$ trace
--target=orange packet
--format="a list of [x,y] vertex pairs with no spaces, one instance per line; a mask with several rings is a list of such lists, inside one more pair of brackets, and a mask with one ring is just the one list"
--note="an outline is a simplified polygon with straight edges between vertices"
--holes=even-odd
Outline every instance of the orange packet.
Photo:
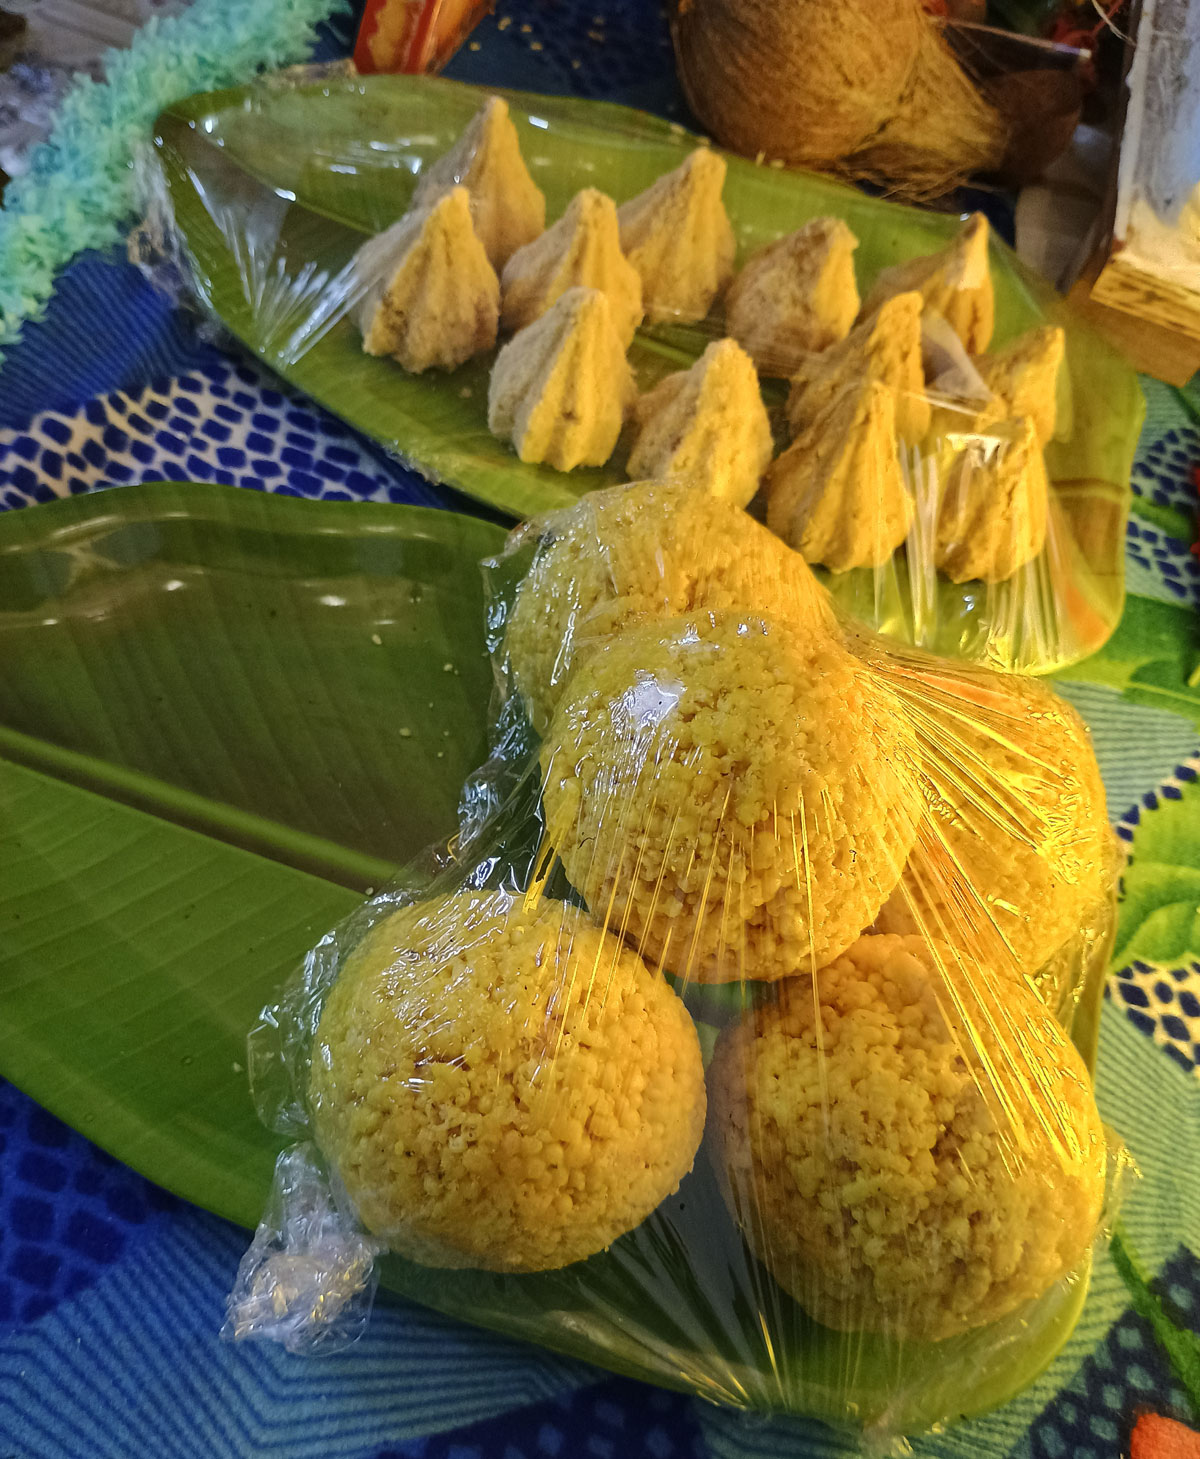
[[367,0],[354,51],[354,63],[360,73],[400,72],[413,74],[438,71],[446,64],[478,21],[493,8],[494,0]]

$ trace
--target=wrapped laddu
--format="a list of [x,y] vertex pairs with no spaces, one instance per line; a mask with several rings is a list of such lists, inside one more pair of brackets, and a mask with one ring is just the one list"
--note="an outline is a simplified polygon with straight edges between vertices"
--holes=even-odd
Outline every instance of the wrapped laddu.
[[349,954],[324,1009],[313,1046],[309,1088],[316,1138],[370,1232],[413,1261],[435,1266],[528,1272],[557,1268],[590,1256],[642,1221],[675,1187],[692,1166],[704,1121],[705,1093],[696,1030],[676,994],[629,949],[571,907],[549,900],[532,905],[511,893],[465,891],[399,909],[376,925]]
[[[505,555],[513,558],[534,545],[532,558],[511,602],[498,616],[499,669],[508,674],[536,727],[544,730],[575,667],[587,651],[625,627],[649,618],[667,618],[694,610],[765,614],[798,632],[829,636],[837,631],[828,596],[801,556],[730,501],[695,492],[685,485],[650,481],[589,494],[579,505],[516,529]],[[503,565],[499,560],[488,569],[496,573]]]

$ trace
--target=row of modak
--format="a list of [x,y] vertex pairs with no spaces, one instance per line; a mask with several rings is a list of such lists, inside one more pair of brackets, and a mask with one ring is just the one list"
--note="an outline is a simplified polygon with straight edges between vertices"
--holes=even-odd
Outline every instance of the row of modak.
[[[913,533],[921,480],[936,482],[936,521],[929,546],[937,568],[956,581],[1003,581],[1040,554],[1046,539],[1050,499],[1043,449],[1055,432],[1064,332],[1048,325],[989,354],[995,313],[987,223],[976,214],[946,249],[883,270],[862,300],[852,259],[858,241],[844,220],[822,216],[753,252],[735,277],[735,234],[722,200],[727,164],[703,146],[621,207],[593,187],[577,193],[558,222],[545,229],[545,198],[529,174],[506,103],[493,96],[454,146],[422,178],[406,215],[357,254],[358,316],[367,353],[393,357],[409,372],[455,368],[510,335],[491,369],[488,427],[513,445],[521,460],[565,470],[608,462],[629,423],[628,479],[680,479],[745,506],[764,487],[768,525],[812,562],[836,571],[883,565]],[[691,368],[668,376],[640,396],[626,352],[642,321],[710,322],[720,333]],[[790,443],[778,458],[758,376],[791,381],[786,413]]]

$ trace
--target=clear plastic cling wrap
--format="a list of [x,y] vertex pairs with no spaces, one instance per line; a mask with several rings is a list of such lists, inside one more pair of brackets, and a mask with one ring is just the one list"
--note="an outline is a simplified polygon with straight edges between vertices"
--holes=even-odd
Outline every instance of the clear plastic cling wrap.
[[808,175],[751,165],[646,117],[552,98],[489,95],[429,79],[325,77],[323,84],[276,81],[162,121],[163,203],[199,296],[256,353],[317,399],[426,472],[520,518],[573,502],[590,489],[643,478],[674,479],[743,506],[810,563],[840,608],[874,629],[931,651],[1020,672],[1044,673],[1096,651],[1116,626],[1123,601],[1123,532],[1142,403],[1133,373],[993,236],[984,217],[934,218]]
[[378,895],[321,943],[252,1036],[254,1081],[265,1116],[294,1142],[281,1159],[276,1199],[230,1296],[230,1333],[306,1342],[352,1327],[373,1251],[387,1249],[385,1283],[439,1309],[732,1406],[807,1414],[896,1436],[984,1410],[1022,1389],[1065,1343],[1085,1298],[1091,1254],[1108,1227],[1125,1158],[1098,1116],[1089,1073],[1120,863],[1087,730],[1043,682],[966,667],[873,637],[840,615],[802,557],[733,503],[674,483],[642,483],[592,494],[577,507],[519,528],[487,571],[498,695],[493,757],[465,789],[460,833],[399,890]]

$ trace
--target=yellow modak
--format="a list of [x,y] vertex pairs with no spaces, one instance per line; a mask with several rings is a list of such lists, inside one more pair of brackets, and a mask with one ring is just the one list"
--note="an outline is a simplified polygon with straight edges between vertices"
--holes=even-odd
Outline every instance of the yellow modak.
[[612,453],[637,392],[620,337],[614,325],[609,297],[596,289],[574,288],[561,295],[547,313],[519,333],[500,351],[490,375],[487,422],[492,433],[512,442],[522,462],[547,464],[565,472],[581,465],[602,465]]
[[317,1142],[349,1193],[365,1226],[403,1256],[430,1266],[520,1272],[558,1269],[604,1249],[650,1214],[692,1167],[705,1120],[704,1076],[696,1030],[680,999],[630,949],[560,902],[527,907],[524,899],[480,890],[403,908],[376,925],[350,953],[322,1011],[311,1062],[309,1091]]
[[969,353],[978,355],[989,347],[994,327],[994,293],[988,258],[989,230],[986,219],[978,212],[970,217],[957,237],[940,252],[908,260],[881,271],[862,305],[864,317],[873,313],[887,300],[900,293],[918,291],[927,309],[948,321]]
[[618,209],[621,248],[641,278],[646,316],[653,321],[695,322],[705,317],[718,294],[731,278],[736,247],[733,231],[721,198],[727,166],[718,153],[699,147],[677,168]]
[[835,572],[883,565],[908,536],[914,509],[899,460],[896,427],[896,391],[877,380],[866,380],[846,388],[823,408],[811,425],[770,467],[766,479],[768,526],[812,563],[821,563]]
[[721,1036],[710,1071],[710,1142],[729,1207],[753,1249],[783,1287],[818,1321],[839,1331],[877,1332],[896,1340],[938,1341],[1004,1318],[1077,1271],[1095,1239],[1104,1201],[1107,1144],[1083,1059],[1050,1012],[1023,988],[996,980],[945,945],[916,937],[865,936],[833,963],[781,986],[776,1001],[753,1010]]
[[885,301],[876,313],[857,325],[842,342],[804,357],[792,377],[787,409],[789,425],[795,436],[807,429],[826,406],[848,386],[862,379],[876,380],[895,391],[896,429],[902,440],[914,445],[930,431],[931,411],[922,364],[922,298],[912,291]]
[[628,475],[633,479],[677,480],[745,506],[756,493],[763,473],[773,454],[773,438],[753,362],[733,339],[725,339],[711,343],[692,369],[670,375],[639,400],[633,411],[638,429],[628,463]]
[[468,189],[475,229],[495,270],[501,271],[513,252],[538,237],[545,228],[545,197],[533,180],[523,160],[516,129],[511,120],[507,103],[498,96],[489,97],[452,149],[441,157],[421,178],[413,198],[414,207],[427,206],[457,184]]
[[765,375],[790,378],[810,352],[823,350],[846,337],[860,309],[852,255],[859,242],[846,224],[837,218],[816,218],[799,230],[756,251],[731,284],[726,301],[726,327]]
[[986,414],[975,419],[967,435],[947,434],[943,451],[944,465],[935,537],[935,563],[953,582],[981,581],[989,583],[1003,582],[1039,555],[1046,541],[1049,510],[1049,483],[1037,427],[1031,417],[1001,418],[988,423]]
[[780,979],[838,956],[871,923],[902,872],[923,810],[914,735],[894,696],[833,638],[747,615],[709,612],[633,624],[590,652],[569,680],[541,749],[546,835],[595,918],[626,936],[641,953],[681,977],[705,983]]
[[366,354],[392,357],[413,374],[434,367],[451,370],[496,344],[500,283],[473,226],[467,190],[456,186],[427,209],[410,212],[359,250],[353,267],[368,289],[357,313]]
[[641,277],[622,254],[616,208],[611,198],[594,189],[585,189],[576,195],[561,218],[537,239],[514,252],[502,273],[502,326],[507,330],[521,330],[545,313],[567,291],[576,287],[596,288],[608,296],[614,325],[624,348],[628,347],[643,316]]
[[1002,402],[1007,414],[1014,417],[1026,417],[1033,422],[1039,444],[1044,446],[1055,434],[1057,423],[1058,383],[1065,352],[1065,331],[1059,326],[1045,326],[1024,334],[1002,349],[978,356],[973,362],[987,387]]

